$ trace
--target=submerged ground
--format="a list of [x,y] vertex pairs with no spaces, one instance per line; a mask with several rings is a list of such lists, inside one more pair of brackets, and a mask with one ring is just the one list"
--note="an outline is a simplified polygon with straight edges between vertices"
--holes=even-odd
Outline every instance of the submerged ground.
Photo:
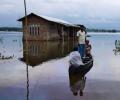
[[[38,63],[41,59],[41,56],[45,59],[49,57],[48,55],[54,55],[54,57],[64,54],[64,50],[62,48],[60,52],[59,51],[56,55],[54,50],[49,47],[47,49],[52,51],[50,52],[42,50],[42,56],[39,52],[40,49],[31,49],[33,53],[31,62],[29,62],[28,70],[27,71],[25,62],[20,60],[20,58],[23,58],[23,48],[22,37],[21,33],[8,33],[4,34],[0,33],[0,51],[1,55],[4,55],[5,57],[12,56],[12,59],[8,59],[0,60],[0,100],[27,100],[25,99],[34,100],[97,100],[120,100],[120,78],[119,80],[120,72],[120,57],[119,52],[113,52],[116,48],[115,43],[115,41],[120,39],[120,35],[118,34],[112,34],[108,35],[100,34],[96,34],[88,33],[92,36],[88,38],[91,42],[92,46],[92,52],[94,59],[94,65],[90,72],[86,75],[87,79],[83,97],[77,96],[73,96],[73,95],[70,89],[69,80],[68,70],[69,66],[68,59],[69,61],[69,56],[57,59],[53,59],[49,61],[42,63]],[[37,60],[36,57],[35,52],[38,52],[39,56],[38,56]],[[61,45],[59,44],[58,48],[61,48]],[[35,45],[37,44],[35,43],[31,43]],[[57,43],[52,46],[56,46]],[[37,48],[35,47],[29,47],[32,48]],[[35,66],[31,66],[31,65],[35,65]]]

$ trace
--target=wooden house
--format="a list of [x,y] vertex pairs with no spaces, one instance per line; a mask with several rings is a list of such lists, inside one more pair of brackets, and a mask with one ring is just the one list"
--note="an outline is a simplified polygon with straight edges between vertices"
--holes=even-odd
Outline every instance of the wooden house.
[[[27,37],[27,40],[56,40],[63,39],[65,40],[67,38],[74,37],[79,28],[79,26],[75,25],[63,20],[55,18],[45,16],[41,15],[37,15],[37,14],[32,13],[28,15],[27,16],[27,27],[26,29],[25,21],[25,17],[20,18],[18,21],[22,21],[23,33],[23,39],[24,41]],[[27,32],[26,30],[27,28]]]

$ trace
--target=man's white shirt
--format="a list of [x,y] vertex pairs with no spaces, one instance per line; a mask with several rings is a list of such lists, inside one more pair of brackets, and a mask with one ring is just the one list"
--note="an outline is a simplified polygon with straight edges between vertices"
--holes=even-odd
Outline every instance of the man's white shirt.
[[79,44],[85,44],[85,31],[82,32],[80,29],[77,33],[78,40]]

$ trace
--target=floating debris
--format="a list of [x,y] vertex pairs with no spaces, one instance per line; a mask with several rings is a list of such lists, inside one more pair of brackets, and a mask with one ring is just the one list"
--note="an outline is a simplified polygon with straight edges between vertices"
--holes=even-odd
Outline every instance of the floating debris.
[[12,56],[5,56],[0,53],[0,60],[6,60],[13,59],[14,55]]
[[91,37],[91,35],[87,35],[86,37]]
[[17,40],[13,40],[13,42],[17,42]]

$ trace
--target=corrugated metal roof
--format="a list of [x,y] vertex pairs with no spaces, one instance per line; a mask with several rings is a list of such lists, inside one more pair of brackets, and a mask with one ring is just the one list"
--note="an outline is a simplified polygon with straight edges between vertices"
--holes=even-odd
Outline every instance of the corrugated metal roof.
[[58,23],[63,24],[67,26],[77,26],[73,24],[63,20],[56,18],[45,16],[41,15],[40,17],[41,17],[49,21],[55,22]]
[[[54,22],[57,23],[62,24],[66,26],[67,26],[80,27],[78,26],[63,20],[57,18],[45,16],[43,15],[39,15],[32,13],[26,16],[34,15],[42,18],[48,21]],[[19,21],[20,21],[26,17],[24,17],[18,20]]]

